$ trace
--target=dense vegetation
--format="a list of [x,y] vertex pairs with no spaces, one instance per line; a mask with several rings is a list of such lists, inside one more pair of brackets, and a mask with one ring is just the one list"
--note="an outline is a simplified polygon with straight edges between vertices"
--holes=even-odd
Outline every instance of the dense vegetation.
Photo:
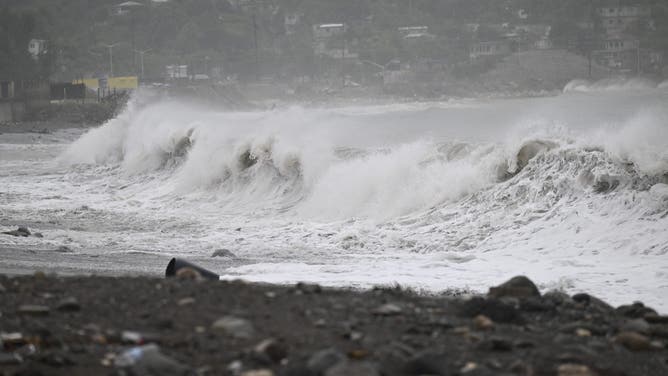
[[[468,41],[477,36],[463,32],[466,23],[497,24],[518,22],[517,12],[522,8],[529,17],[525,22],[553,25],[553,40],[562,48],[578,39],[580,50],[591,48],[591,37],[584,36],[576,25],[591,20],[595,7],[626,2],[619,0],[378,0],[266,0],[244,1],[251,6],[239,7],[226,0],[173,0],[166,2],[144,2],[144,6],[131,7],[125,15],[115,15],[115,7],[121,0],[5,0],[6,7],[0,10],[0,78],[49,77],[64,80],[85,76],[107,74],[109,70],[109,53],[113,53],[114,74],[139,74],[141,70],[141,56],[137,51],[151,50],[144,54],[145,77],[156,78],[164,75],[164,65],[187,64],[193,72],[208,72],[217,67],[222,76],[235,75],[251,77],[261,74],[280,76],[311,74],[316,70],[317,63],[313,56],[310,24],[326,22],[345,22],[351,26],[346,38],[363,59],[384,64],[394,58],[410,59],[416,56],[446,60],[451,64],[466,62]],[[650,30],[640,26],[633,31],[655,48],[668,54],[668,3],[664,0],[635,0],[627,2],[652,4],[656,29]],[[396,28],[408,25],[426,25],[435,38],[418,44],[405,44],[396,33]],[[31,59],[25,48],[31,38],[47,39],[49,44],[49,54],[38,62]],[[296,11],[304,16],[295,34],[285,34],[284,15]],[[494,31],[483,28],[477,32],[494,36]]]

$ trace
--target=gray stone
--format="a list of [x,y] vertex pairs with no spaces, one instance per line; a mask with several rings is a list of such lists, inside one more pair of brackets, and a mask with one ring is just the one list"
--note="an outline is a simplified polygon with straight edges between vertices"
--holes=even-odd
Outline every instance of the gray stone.
[[342,362],[346,361],[346,356],[341,352],[332,348],[319,351],[315,353],[308,359],[307,363],[307,367],[309,370],[318,374],[322,374],[334,366]]
[[637,332],[643,334],[649,334],[651,328],[648,322],[644,319],[635,319],[627,321],[620,326],[620,331],[624,331]]
[[558,306],[566,304],[572,304],[573,301],[569,295],[561,291],[555,290],[551,290],[546,293],[542,296],[544,300],[548,301]]
[[614,308],[605,302],[591,295],[584,293],[580,293],[572,296],[572,298],[575,302],[584,304],[585,306],[596,309],[603,312],[610,312],[614,310]]
[[641,334],[633,332],[620,332],[614,339],[615,342],[622,345],[628,349],[632,351],[644,351],[653,349],[649,338]]
[[383,316],[389,316],[398,315],[402,313],[402,308],[395,304],[391,303],[387,303],[376,308],[373,312],[373,314]]
[[251,322],[245,319],[232,316],[225,316],[215,321],[212,325],[213,330],[222,332],[233,337],[243,339],[247,339],[253,337],[255,333],[254,328]]
[[369,362],[341,362],[328,369],[324,374],[324,376],[380,376],[380,372],[377,367],[377,366]]
[[183,376],[192,374],[190,368],[169,357],[162,353],[157,345],[153,344],[130,348],[114,358],[114,365],[118,368],[129,371],[131,375],[162,376]]
[[558,330],[563,333],[573,334],[577,334],[577,329],[583,329],[588,330],[592,334],[598,336],[602,336],[607,334],[609,330],[608,328],[602,325],[596,325],[596,324],[584,321],[575,322],[563,325]]
[[256,354],[260,354],[261,356],[266,358],[275,363],[279,363],[286,358],[288,353],[286,344],[284,342],[273,339],[266,339],[261,342],[255,346],[254,350]]
[[620,314],[626,317],[633,318],[642,318],[648,315],[657,315],[657,312],[651,308],[647,307],[641,302],[636,302],[630,305],[622,305],[615,310]]
[[31,233],[27,227],[21,226],[16,230],[8,231],[7,232],[3,232],[3,234],[19,237],[27,237],[31,235]]
[[59,302],[56,308],[59,311],[63,311],[70,312],[79,311],[81,308],[81,306],[76,298],[72,297],[68,297]]
[[219,257],[236,258],[236,254],[235,256],[230,250],[226,249],[217,249],[219,250],[215,250],[211,256],[212,257]]
[[23,359],[18,354],[12,353],[0,352],[0,365],[17,365],[22,363]]
[[524,276],[517,276],[498,286],[489,288],[488,296],[497,298],[506,297],[524,298],[531,297],[539,297],[540,293],[538,289],[530,279]]

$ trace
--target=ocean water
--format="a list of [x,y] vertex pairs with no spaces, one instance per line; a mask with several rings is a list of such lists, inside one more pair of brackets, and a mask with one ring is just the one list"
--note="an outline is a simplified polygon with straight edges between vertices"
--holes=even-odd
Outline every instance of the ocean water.
[[[456,100],[445,102],[323,108],[292,107],[259,112],[226,112],[190,103],[136,98],[120,116],[89,131],[64,130],[49,134],[0,134],[0,231],[25,223],[43,234],[43,238],[0,237],[0,248],[12,249],[12,256],[0,262],[0,268],[32,267],[58,271],[122,273],[160,273],[172,255],[192,259],[226,277],[277,283],[308,281],[330,286],[366,287],[394,283],[434,292],[454,288],[482,291],[515,275],[527,275],[544,290],[559,288],[570,293],[586,291],[617,305],[638,300],[668,312],[668,88],[644,83],[592,83],[572,82],[560,96],[546,98],[491,100]],[[238,256],[233,260],[209,257],[213,251],[224,247]],[[67,246],[66,252],[51,251],[60,246]]]

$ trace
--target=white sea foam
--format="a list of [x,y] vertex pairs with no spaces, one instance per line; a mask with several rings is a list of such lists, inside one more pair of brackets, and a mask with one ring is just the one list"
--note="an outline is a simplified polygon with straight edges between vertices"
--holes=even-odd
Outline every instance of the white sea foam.
[[608,78],[593,82],[588,80],[578,79],[572,81],[567,84],[564,89],[564,92],[594,92],[617,91],[645,90],[660,87],[656,82],[646,78],[640,78],[634,77],[630,78],[620,77]]
[[[665,91],[648,88],[638,91],[568,92],[557,98],[454,102],[438,105],[325,109],[290,108],[268,112],[229,113],[173,102],[133,105],[119,117],[79,138],[68,147],[51,176],[2,176],[2,183],[9,188],[3,202],[17,216],[39,215],[70,227],[87,226],[85,231],[69,233],[56,229],[52,235],[71,238],[72,247],[87,252],[134,251],[204,256],[218,248],[228,248],[241,258],[243,265],[226,269],[224,275],[273,282],[309,280],[331,285],[365,286],[396,282],[433,290],[455,287],[483,288],[517,274],[527,274],[545,288],[558,287],[571,291],[586,290],[618,304],[639,298],[666,311],[668,255],[668,135]],[[23,192],[30,192],[31,200],[12,198]],[[64,200],[45,199],[55,194],[68,197]]]

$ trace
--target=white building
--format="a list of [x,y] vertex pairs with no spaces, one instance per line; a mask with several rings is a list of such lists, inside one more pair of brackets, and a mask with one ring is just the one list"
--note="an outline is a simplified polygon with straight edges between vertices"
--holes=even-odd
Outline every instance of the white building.
[[29,42],[28,47],[28,51],[34,59],[39,59],[39,57],[47,52],[47,42],[46,40],[36,39],[31,39]]

